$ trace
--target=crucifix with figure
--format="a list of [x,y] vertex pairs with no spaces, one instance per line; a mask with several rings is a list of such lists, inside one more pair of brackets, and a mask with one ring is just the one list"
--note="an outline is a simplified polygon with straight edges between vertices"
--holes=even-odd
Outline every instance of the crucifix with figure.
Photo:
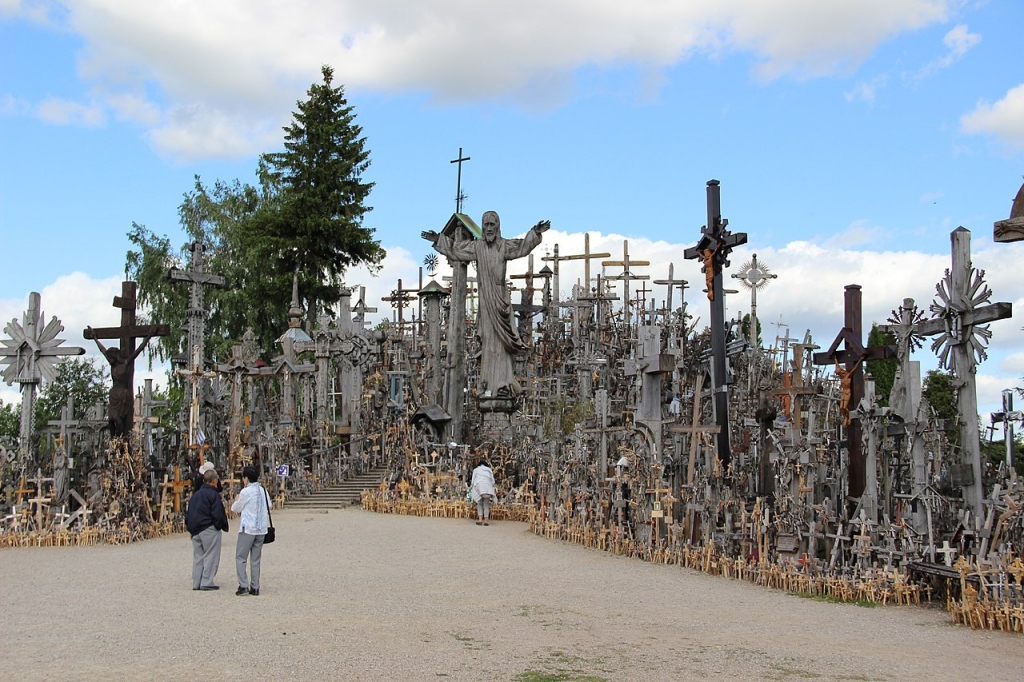
[[[171,329],[165,324],[138,325],[136,321],[137,283],[132,281],[123,281],[121,295],[114,297],[112,306],[121,310],[121,326],[94,329],[90,326],[83,332],[84,338],[94,340],[101,351],[111,365],[111,386],[108,413],[111,438],[128,438],[134,421],[134,362],[145,348],[151,337],[169,335]],[[117,339],[121,345],[108,348],[102,344],[101,339]],[[142,344],[136,349],[136,341],[143,338]]]
[[861,445],[862,429],[861,422],[856,410],[864,396],[864,363],[871,360],[887,359],[896,357],[896,348],[889,346],[865,348],[862,344],[862,295],[860,285],[853,284],[845,286],[844,326],[828,349],[822,353],[815,353],[812,360],[815,365],[834,365],[841,382],[840,411],[847,429],[847,450],[849,457],[848,488],[850,498],[861,498],[866,486],[866,458]]
[[715,420],[721,431],[716,435],[717,454],[723,468],[727,470],[731,458],[728,403],[725,311],[722,277],[724,268],[729,266],[729,255],[734,247],[747,243],[747,233],[732,233],[727,230],[728,220],[722,218],[720,204],[720,182],[712,179],[707,184],[707,224],[701,228],[702,235],[696,246],[684,250],[684,257],[689,260],[699,259],[702,263],[707,287],[707,295],[710,302],[710,318],[713,366],[712,370]]

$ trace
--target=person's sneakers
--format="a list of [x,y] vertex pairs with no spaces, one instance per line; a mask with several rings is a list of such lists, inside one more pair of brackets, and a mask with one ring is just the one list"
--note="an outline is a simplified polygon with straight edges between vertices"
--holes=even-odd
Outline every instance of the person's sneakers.
[[487,522],[483,522],[483,524],[481,525],[487,526],[490,524]]
[[477,521],[476,524],[477,525],[484,525],[481,521]]
[[248,591],[249,594],[253,596],[259,596],[259,589],[253,588],[250,587]]
[[214,585],[211,585],[207,586],[202,586],[198,589],[200,590],[205,591],[210,591],[219,590],[219,586]]
[[245,595],[249,593],[249,589],[245,587],[239,586],[235,592],[235,596],[240,596]]

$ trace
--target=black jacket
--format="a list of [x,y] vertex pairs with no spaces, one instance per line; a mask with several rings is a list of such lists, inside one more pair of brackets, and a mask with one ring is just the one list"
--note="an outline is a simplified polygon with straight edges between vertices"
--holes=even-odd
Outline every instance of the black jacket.
[[230,529],[221,496],[217,493],[216,489],[208,484],[204,484],[190,498],[186,515],[186,526],[192,537],[212,526],[226,533]]

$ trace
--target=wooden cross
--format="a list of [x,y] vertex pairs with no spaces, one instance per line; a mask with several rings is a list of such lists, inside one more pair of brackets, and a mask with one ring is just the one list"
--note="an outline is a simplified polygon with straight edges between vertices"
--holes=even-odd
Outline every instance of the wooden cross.
[[175,465],[174,470],[174,479],[170,483],[170,490],[174,496],[174,500],[173,509],[175,514],[180,514],[182,498],[182,494],[187,486],[191,487],[191,481],[181,478],[181,469],[180,465]]
[[789,397],[788,411],[791,416],[794,432],[799,435],[802,428],[802,413],[801,396],[817,395],[819,391],[816,386],[804,386],[804,355],[807,345],[803,344],[795,344],[793,348],[793,358],[791,364],[791,372],[784,375],[784,383],[783,387],[769,391],[768,395],[774,397]]
[[[167,335],[171,332],[168,324],[138,325],[136,321],[137,283],[132,281],[123,281],[121,295],[114,297],[112,306],[121,310],[121,323],[120,327],[88,328],[83,331],[84,338],[94,340],[102,351],[101,339],[116,339],[120,342],[119,350],[120,362],[116,365],[112,363],[112,380],[115,385],[110,391],[128,389],[128,396],[133,396],[134,360],[137,355],[135,344],[136,339]],[[126,437],[134,421],[134,406],[130,398],[124,407],[126,414],[121,416],[120,424],[112,424],[112,437],[119,436]],[[121,376],[115,377],[115,372]]]
[[360,285],[360,292],[359,299],[356,304],[352,309],[353,315],[353,322],[356,329],[361,330],[365,328],[365,318],[366,314],[376,313],[378,309],[367,305],[365,301],[365,287]]
[[[849,456],[848,489],[850,497],[860,498],[866,487],[866,457],[861,448],[862,430],[860,419],[854,411],[864,397],[863,365],[867,360],[885,359],[895,357],[895,348],[891,346],[865,348],[862,344],[862,323],[861,319],[862,303],[861,286],[848,284],[845,288],[844,325],[829,348],[824,353],[815,353],[812,358],[815,365],[835,364],[841,379],[841,410],[847,418],[847,449]],[[839,369],[839,363],[845,363],[845,369]],[[839,345],[845,346],[841,351]]]
[[407,289],[403,288],[402,279],[398,279],[397,288],[392,291],[390,296],[382,297],[382,300],[391,304],[393,308],[397,309],[398,317],[398,323],[400,327],[404,325],[404,309],[415,299],[414,295],[418,289]]
[[205,248],[201,241],[195,239],[190,246],[191,259],[188,271],[172,267],[168,270],[167,277],[168,281],[182,281],[191,283],[189,304],[187,309],[188,321],[188,348],[199,346],[205,353],[205,330],[206,310],[204,302],[204,286],[223,287],[226,282],[225,278],[205,271],[204,262],[204,256]]
[[630,305],[629,282],[633,280],[644,280],[649,279],[649,275],[637,275],[633,273],[632,267],[645,267],[650,265],[650,261],[638,260],[631,260],[628,250],[628,240],[623,240],[623,256],[622,260],[616,261],[602,261],[602,267],[622,267],[622,272],[613,278],[624,281],[624,293],[623,298],[625,318],[625,322],[628,327],[630,320]]
[[609,258],[612,254],[605,252],[599,253],[590,251],[590,234],[588,232],[584,234],[584,250],[583,254],[577,254],[560,257],[560,260],[584,260],[584,287],[589,293],[591,285],[591,260],[602,258]]
[[687,280],[674,278],[674,263],[669,263],[668,278],[660,280],[654,280],[654,284],[662,285],[667,287],[666,306],[670,315],[674,311],[673,304],[673,293],[676,288],[680,289],[681,299],[681,305],[685,305],[685,290],[688,286]]
[[716,179],[707,182],[707,224],[701,228],[702,235],[696,246],[684,250],[684,257],[689,260],[700,259],[703,265],[710,304],[710,319],[713,360],[713,381],[716,420],[721,429],[716,437],[718,459],[726,470],[731,460],[729,425],[729,405],[727,383],[726,329],[724,291],[722,281],[723,269],[729,265],[728,258],[733,248],[747,242],[747,233],[732,233],[727,230],[728,220],[721,217],[720,184]]
[[456,206],[456,213],[462,214],[462,201],[466,198],[463,194],[461,188],[462,163],[471,159],[472,158],[467,156],[463,157],[463,150],[460,146],[458,156],[456,159],[450,161],[451,164],[458,164],[457,183]]
[[947,567],[953,567],[953,557],[957,554],[958,550],[955,548],[950,546],[948,540],[944,540],[942,544],[942,548],[936,549],[935,552],[943,555],[944,562]]

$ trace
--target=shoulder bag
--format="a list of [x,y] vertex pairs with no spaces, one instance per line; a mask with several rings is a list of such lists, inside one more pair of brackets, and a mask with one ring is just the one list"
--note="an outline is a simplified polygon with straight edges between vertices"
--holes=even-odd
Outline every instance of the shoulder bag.
[[272,521],[272,517],[270,511],[269,495],[264,487],[263,488],[267,504],[268,520],[268,528],[266,533],[264,536],[263,545],[273,543],[276,539],[276,533]]

